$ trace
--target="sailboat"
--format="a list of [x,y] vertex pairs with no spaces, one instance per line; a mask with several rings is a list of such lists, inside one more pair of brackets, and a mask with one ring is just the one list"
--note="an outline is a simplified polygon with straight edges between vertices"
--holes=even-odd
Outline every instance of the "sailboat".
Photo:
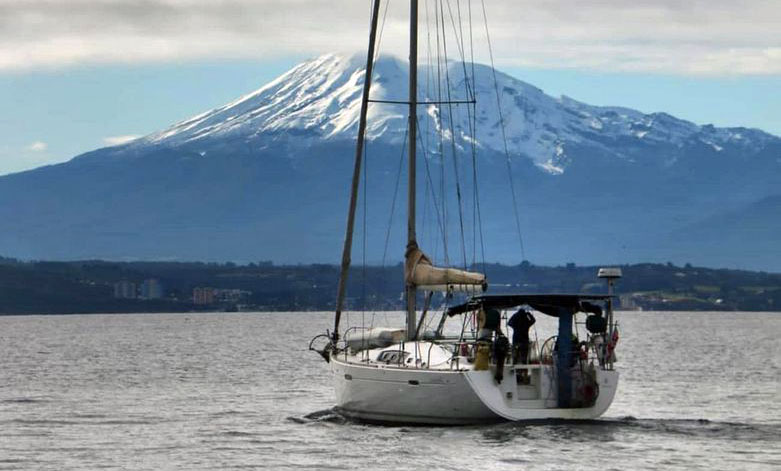
[[[329,365],[336,393],[336,411],[359,421],[396,424],[474,424],[487,422],[550,419],[592,419],[604,413],[612,402],[618,385],[619,373],[614,367],[618,332],[613,310],[613,283],[622,275],[618,268],[601,268],[597,276],[607,280],[607,294],[486,294],[488,283],[485,274],[448,267],[437,267],[419,245],[416,232],[416,171],[418,87],[418,0],[410,0],[408,127],[407,236],[404,267],[406,310],[406,328],[353,327],[340,332],[351,253],[375,53],[380,0],[374,0],[373,5],[345,240],[339,281],[333,330],[313,339],[308,348],[319,352]],[[500,329],[489,330],[472,328],[478,320],[515,310],[552,316],[558,320],[558,333],[544,342],[525,345],[523,355],[512,354]],[[455,292],[470,295],[465,301],[442,310],[435,331],[423,330],[423,318],[435,315],[429,311],[431,297],[438,292],[451,297]],[[576,319],[580,312],[586,316],[587,339],[581,341],[574,337]],[[450,333],[444,326],[454,319],[461,332]],[[417,297],[423,293],[424,305],[418,320]],[[315,348],[318,339],[327,341],[322,348]]]

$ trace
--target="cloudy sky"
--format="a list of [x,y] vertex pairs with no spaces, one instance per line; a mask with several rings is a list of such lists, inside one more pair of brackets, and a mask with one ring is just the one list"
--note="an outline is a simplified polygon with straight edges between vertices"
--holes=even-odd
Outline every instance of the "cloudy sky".
[[[0,0],[0,174],[69,159],[75,154],[151,132],[190,115],[218,105],[259,86],[301,60],[327,52],[350,53],[365,47],[370,1],[361,0]],[[625,0],[484,0],[498,67],[555,95],[564,94],[592,103],[630,106],[646,111],[666,111],[696,122],[758,127],[781,135],[781,1],[775,0]],[[382,41],[384,52],[404,54],[407,0],[391,0]],[[471,4],[477,42],[484,44],[481,0],[440,0],[466,18]],[[477,50],[478,60],[487,61],[486,49]],[[420,18],[427,21],[424,6]]]

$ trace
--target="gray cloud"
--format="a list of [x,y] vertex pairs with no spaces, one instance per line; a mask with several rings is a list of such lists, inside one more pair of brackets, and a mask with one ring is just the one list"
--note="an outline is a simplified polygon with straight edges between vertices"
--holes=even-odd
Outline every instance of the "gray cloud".
[[[364,48],[370,2],[361,0],[0,0],[0,70],[19,70],[82,64],[191,60],[217,58],[270,58],[293,54],[315,55],[326,52],[348,52]],[[775,0],[730,1],[620,0],[539,0],[511,1],[485,0],[498,63],[553,68],[583,68],[613,71],[647,71],[683,74],[781,74],[781,4]],[[403,54],[407,1],[393,0],[390,7],[383,40],[385,50]],[[483,39],[481,2],[471,1],[477,39]],[[468,0],[448,0],[454,13],[460,4],[463,18],[467,16]],[[433,12],[421,11],[421,20],[432,20]],[[484,47],[478,51],[478,59],[486,61]]]

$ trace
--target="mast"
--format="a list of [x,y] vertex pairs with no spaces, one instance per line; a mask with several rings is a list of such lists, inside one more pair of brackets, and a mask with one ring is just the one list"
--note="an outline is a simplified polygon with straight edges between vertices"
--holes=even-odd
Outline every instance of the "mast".
[[[408,168],[408,232],[407,251],[417,246],[416,237],[416,141],[417,121],[416,117],[417,107],[417,64],[418,42],[418,0],[410,0],[410,40],[409,63],[409,90],[408,153],[409,157]],[[407,307],[407,340],[414,340],[416,335],[416,287],[411,281],[407,281],[406,289]]]
[[344,243],[337,297],[334,325],[331,341],[335,344],[339,337],[339,325],[342,312],[351,257],[352,241],[359,186],[368,109],[370,91],[373,69],[375,46],[380,4],[380,0],[374,0],[372,13],[364,83],[359,122],[359,127],[356,148],[354,170],[353,174],[346,232]]

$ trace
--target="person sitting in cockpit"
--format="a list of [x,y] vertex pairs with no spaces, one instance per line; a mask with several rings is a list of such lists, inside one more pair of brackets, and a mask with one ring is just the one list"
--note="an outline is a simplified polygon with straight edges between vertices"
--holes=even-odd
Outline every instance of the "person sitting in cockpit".
[[[495,376],[494,377],[497,383],[501,383],[503,379],[504,364],[509,348],[509,342],[501,329],[501,315],[498,310],[490,308],[486,309],[482,308],[478,312],[478,324],[479,328],[478,332],[477,341],[484,344],[491,343],[493,347],[493,355],[496,366]],[[495,341],[492,342],[494,333],[496,333]]]
[[478,312],[478,332],[477,341],[492,341],[493,333],[496,332],[498,336],[503,335],[501,328],[501,315],[499,311],[491,308],[487,309],[480,309]]

